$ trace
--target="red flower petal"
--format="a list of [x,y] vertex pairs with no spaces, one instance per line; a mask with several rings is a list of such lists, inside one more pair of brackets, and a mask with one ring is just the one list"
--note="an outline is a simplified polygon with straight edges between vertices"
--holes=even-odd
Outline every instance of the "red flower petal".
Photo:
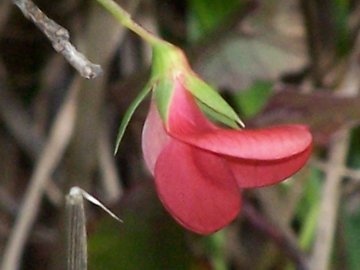
[[247,160],[232,158],[226,158],[235,178],[240,188],[253,188],[276,184],[277,183],[289,177],[295,173],[302,168],[307,161],[311,153],[312,147],[308,147],[304,152],[294,155],[294,156],[278,160],[263,161],[259,160]]
[[240,191],[234,178],[225,161],[220,157],[207,151],[203,151],[199,149],[172,139],[165,147],[159,156],[155,168],[155,178],[157,190],[161,201],[167,209],[178,222],[188,229],[201,234],[208,234],[218,230],[225,226],[235,218],[239,211],[240,207]]
[[163,123],[158,112],[155,104],[151,101],[149,113],[145,121],[142,133],[142,148],[145,162],[150,171],[154,176],[154,170],[156,161],[160,153],[166,144],[170,141],[170,137],[166,133],[164,129]]
[[204,116],[197,105],[193,96],[185,89],[181,83],[177,83],[175,87],[171,105],[167,127],[169,134],[180,140],[209,151],[224,155],[245,159],[270,160],[286,158],[302,152],[310,146],[312,141],[312,137],[306,126],[300,125],[288,125],[256,130],[237,130],[223,129],[215,126]]

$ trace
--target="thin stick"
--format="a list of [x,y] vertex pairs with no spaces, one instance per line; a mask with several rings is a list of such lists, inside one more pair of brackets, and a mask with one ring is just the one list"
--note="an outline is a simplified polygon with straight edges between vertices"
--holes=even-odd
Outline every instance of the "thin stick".
[[[342,177],[346,177],[356,181],[360,181],[360,170],[358,169],[352,169],[345,167],[347,166],[342,166],[341,170],[342,172]],[[322,171],[326,172],[326,171],[330,169],[328,168],[332,165],[327,162],[318,159],[312,158],[310,164],[314,166],[316,168]]]
[[30,0],[11,0],[21,10],[25,17],[31,20],[47,37],[51,42],[53,47],[57,52],[62,54],[69,63],[84,77],[88,79],[92,79],[96,77],[101,74],[102,70],[100,66],[91,62],[73,46],[69,40],[70,36],[68,30],[58,24],[54,21],[49,18]]
[[[35,132],[31,127],[31,123],[29,115],[25,111],[18,100],[15,99],[10,91],[6,86],[3,78],[4,76],[1,68],[2,64],[0,62],[0,116],[5,126],[13,137],[31,158],[35,160],[40,156],[41,150],[44,143],[44,138],[39,134]],[[54,205],[59,206],[62,202],[62,196],[61,192],[52,179],[48,183],[46,189],[47,196]]]
[[86,224],[83,197],[82,192],[77,188],[72,188],[69,193],[66,199],[67,221],[67,237],[68,235],[67,244],[67,270],[87,270],[87,247]]
[[51,130],[49,137],[31,178],[20,210],[3,255],[2,265],[0,269],[5,270],[15,270],[19,269],[22,254],[24,246],[39,209],[41,198],[48,180],[51,174],[61,158],[73,132],[76,113],[76,102],[79,86],[75,83],[73,88],[70,90],[65,102],[60,110]]
[[342,167],[346,159],[348,149],[349,131],[343,131],[336,138],[330,148],[330,152],[329,163],[333,165],[326,171],[326,176],[325,185],[323,191],[318,220],[319,220],[314,247],[310,265],[310,269],[323,270],[329,269],[329,260],[331,253],[333,242],[337,217],[337,211],[339,203],[341,191],[340,185],[342,178]]
[[298,246],[296,242],[292,241],[287,235],[283,233],[283,231],[279,229],[264,218],[258,212],[253,206],[248,203],[244,203],[242,211],[243,214],[254,227],[268,237],[273,240],[274,243],[293,261],[298,269],[305,270],[309,269],[307,265],[308,263],[305,255]]
[[[325,185],[323,191],[320,207],[320,214],[318,218],[319,221],[310,265],[311,269],[322,270],[329,269],[330,258],[333,244],[339,203],[341,190],[341,183],[344,164],[346,164],[346,158],[349,146],[349,130],[344,130],[336,135],[339,135],[334,138],[329,150],[329,165],[326,174]],[[360,84],[359,75],[360,68],[358,62],[358,55],[360,51],[359,47],[360,43],[360,35],[359,33],[355,47],[356,48],[350,58],[348,70],[343,82],[339,87],[339,94],[349,96],[355,96],[358,92]]]
[[110,144],[107,132],[110,129],[105,128],[106,125],[104,124],[104,128],[102,128],[99,135],[98,147],[99,161],[98,159],[100,170],[102,183],[106,196],[106,201],[111,202],[116,200],[122,196],[123,192],[123,188],[121,184],[120,177],[117,171],[115,161],[112,154],[111,144]]

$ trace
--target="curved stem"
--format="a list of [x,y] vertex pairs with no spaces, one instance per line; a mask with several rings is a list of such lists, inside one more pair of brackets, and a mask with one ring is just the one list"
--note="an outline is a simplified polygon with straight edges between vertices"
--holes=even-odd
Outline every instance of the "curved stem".
[[131,15],[115,2],[112,0],[97,0],[98,4],[99,3],[107,10],[125,27],[132,31],[138,35],[152,46],[158,44],[166,42],[157,37],[153,34],[149,32],[142,27],[134,21],[131,17]]

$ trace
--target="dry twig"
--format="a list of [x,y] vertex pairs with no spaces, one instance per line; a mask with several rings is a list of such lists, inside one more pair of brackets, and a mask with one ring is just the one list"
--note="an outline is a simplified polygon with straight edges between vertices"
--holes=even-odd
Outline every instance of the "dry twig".
[[108,135],[106,131],[106,128],[102,128],[102,131],[100,132],[98,146],[99,159],[99,163],[103,186],[106,196],[108,202],[111,202],[121,197],[123,192],[123,189],[120,183],[119,175],[117,172],[115,161],[112,154],[113,152],[110,144]]
[[307,261],[305,256],[298,246],[296,242],[280,229],[275,226],[269,222],[262,216],[258,213],[256,209],[248,203],[244,203],[242,213],[247,217],[248,221],[261,232],[265,234],[267,237],[271,238],[276,245],[294,262],[297,268],[303,270],[307,269]]
[[[310,269],[323,270],[329,269],[329,265],[335,231],[335,227],[337,218],[337,212],[340,198],[341,188],[341,181],[343,177],[343,168],[345,167],[347,154],[349,145],[349,130],[343,130],[334,137],[329,150],[329,157],[325,180],[320,208],[320,214],[318,218],[319,221],[310,264]],[[357,59],[360,52],[359,46],[360,44],[360,35],[358,35],[357,45],[355,50],[350,59],[348,71],[342,83],[339,88],[339,94],[343,95],[352,96],[356,95],[358,93],[360,85],[359,74],[360,70],[360,66]]]
[[[341,166],[342,176],[344,178],[349,178],[352,180],[359,181],[360,179],[360,170],[356,169],[352,169],[348,168],[345,166]],[[328,171],[331,164],[328,163],[321,160],[315,159],[313,158],[311,161],[311,165],[320,170],[325,172]]]
[[57,52],[61,53],[72,66],[84,77],[88,79],[94,78],[101,74],[102,71],[100,65],[94,64],[87,59],[84,55],[79,52],[69,40],[70,36],[68,30],[58,24],[54,21],[49,18],[30,0],[12,0],[15,5],[18,6],[26,18],[30,19],[47,37],[51,42],[53,47]]
[[23,202],[8,242],[3,255],[2,264],[0,268],[4,270],[15,270],[19,269],[22,254],[24,246],[31,228],[35,220],[43,193],[48,179],[62,156],[72,134],[76,115],[76,101],[79,87],[73,87],[70,91],[62,107],[59,112],[57,117],[50,132],[49,138],[39,159],[29,183],[28,188],[24,197]]
[[310,264],[310,269],[314,269],[324,270],[328,269],[330,256],[333,242],[337,217],[337,211],[339,203],[341,191],[340,187],[342,178],[342,166],[346,160],[346,157],[348,149],[349,132],[346,130],[339,133],[335,137],[330,147],[329,162],[330,166],[326,172],[325,185],[324,185],[318,220],[319,220],[316,235],[315,243],[313,248],[313,252]]
[[[0,116],[9,132],[16,140],[29,157],[36,160],[40,154],[44,142],[44,138],[32,128],[31,119],[19,102],[6,87],[5,82],[5,74],[2,63],[0,63]],[[61,193],[52,180],[47,183],[46,192],[51,202],[55,205],[60,205],[62,199],[62,195]]]

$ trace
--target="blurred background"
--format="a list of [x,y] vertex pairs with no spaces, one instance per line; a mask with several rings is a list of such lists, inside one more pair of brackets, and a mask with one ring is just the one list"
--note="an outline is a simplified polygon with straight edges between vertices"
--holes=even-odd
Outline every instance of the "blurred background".
[[248,127],[262,127],[279,123],[303,123],[309,125],[314,136],[314,152],[307,166],[289,180],[277,186],[244,191],[244,204],[239,216],[231,225],[211,236],[203,237],[190,233],[175,223],[163,208],[155,194],[153,180],[144,164],[141,152],[141,131],[148,108],[148,98],[139,108],[131,121],[117,155],[112,156],[119,124],[126,110],[148,79],[151,54],[149,47],[120,25],[93,0],[65,0],[53,1],[37,0],[36,4],[51,18],[69,30],[73,44],[93,62],[102,65],[103,74],[94,80],[83,79],[52,47],[48,39],[21,12],[10,0],[0,0],[0,263],[9,253],[10,241],[14,240],[15,228],[22,228],[24,236],[14,250],[19,253],[19,269],[63,269],[66,262],[64,197],[72,186],[79,186],[101,200],[125,222],[121,225],[95,206],[86,204],[89,269],[189,269],[194,270],[261,269],[360,269],[360,96],[360,2],[356,0],[147,0],[117,1],[144,27],[185,50],[194,69],[221,93],[236,110]]

